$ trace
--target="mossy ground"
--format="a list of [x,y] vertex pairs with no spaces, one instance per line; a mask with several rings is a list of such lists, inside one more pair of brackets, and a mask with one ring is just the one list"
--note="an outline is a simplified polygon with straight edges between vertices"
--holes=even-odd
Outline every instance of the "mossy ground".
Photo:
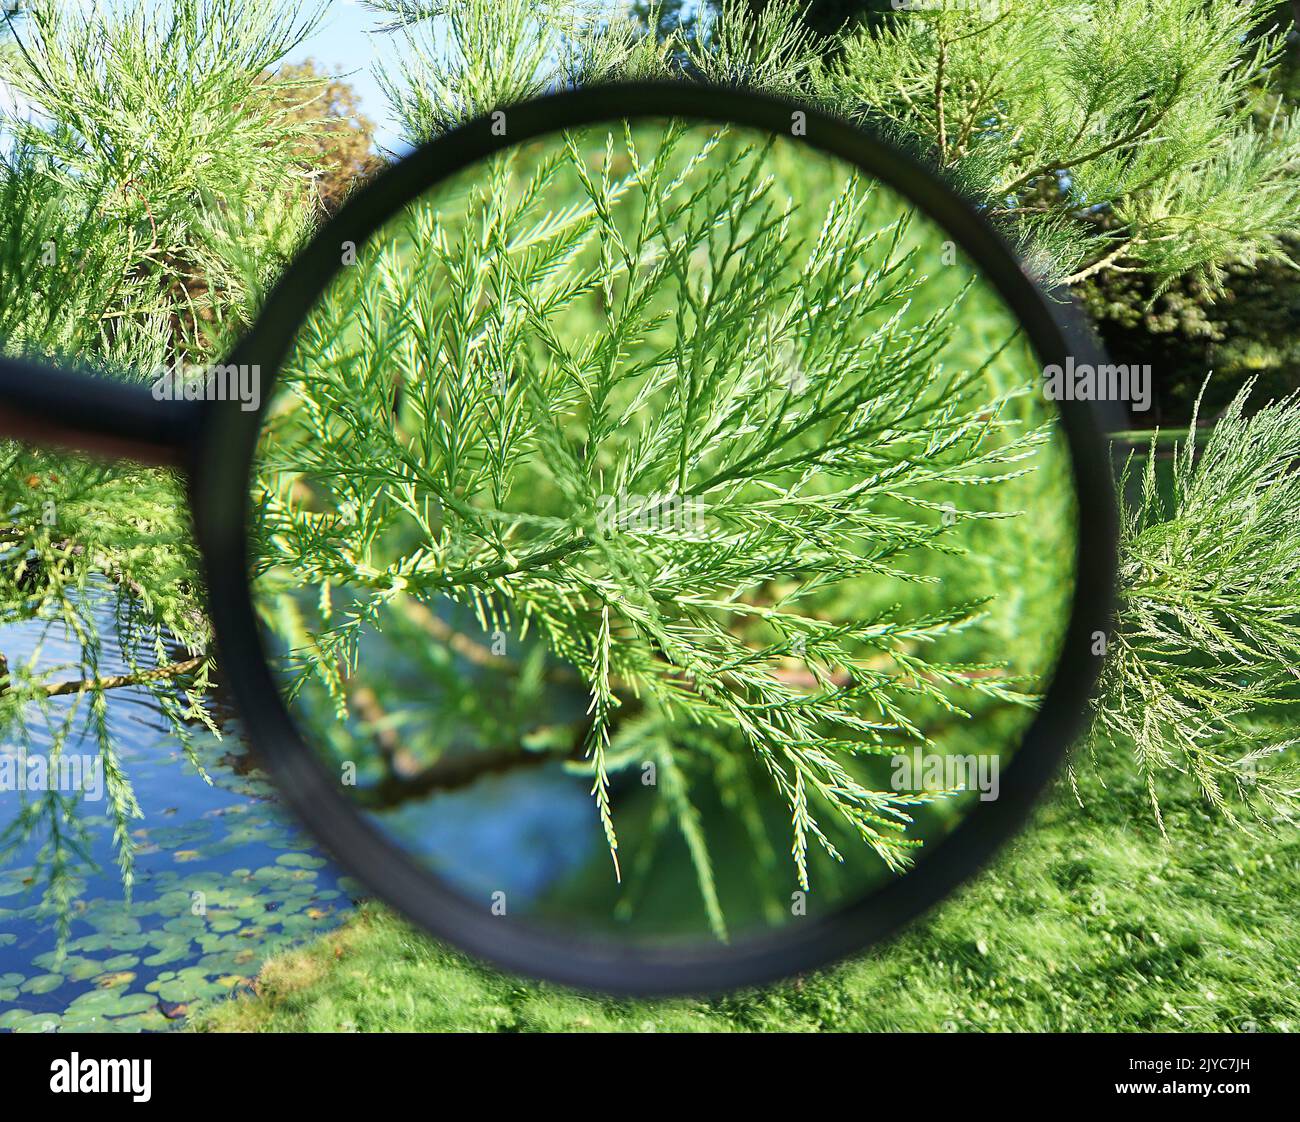
[[[191,1023],[199,1031],[534,1031],[538,1030],[695,1031],[848,1030],[888,1031],[1292,1031],[1300,1026],[1300,832],[1287,825],[1275,833],[1239,830],[1203,807],[1190,790],[1163,799],[1168,838],[1160,837],[1135,781],[1108,781],[1108,790],[1087,770],[1081,778],[1082,808],[1063,781],[1027,831],[989,871],[887,948],[832,969],[764,989],[709,1000],[615,1001],[504,976],[424,937],[378,906],[366,905],[341,929],[269,961],[259,977],[256,994],[209,1007]],[[1125,762],[1105,761],[1108,778]]]

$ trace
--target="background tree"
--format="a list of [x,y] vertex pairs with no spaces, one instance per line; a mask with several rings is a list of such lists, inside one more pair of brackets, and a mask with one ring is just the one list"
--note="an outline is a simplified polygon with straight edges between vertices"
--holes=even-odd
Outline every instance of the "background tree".
[[[1179,277],[1162,291],[1146,275],[1102,272],[1077,287],[1116,362],[1151,362],[1159,388],[1156,413],[1144,422],[1185,426],[1204,384],[1201,423],[1209,423],[1232,401],[1245,381],[1255,379],[1255,401],[1273,399],[1300,388],[1300,272],[1292,262],[1300,261],[1300,237],[1293,231],[1278,238],[1285,257],[1255,263],[1229,262],[1217,290],[1195,277]],[[1292,110],[1300,103],[1300,29],[1293,29],[1255,119],[1265,128],[1274,112]],[[1204,382],[1207,370],[1215,373],[1207,386]]]
[[1228,263],[1278,260],[1300,204],[1300,117],[1281,113],[1260,129],[1253,119],[1262,81],[1282,50],[1282,33],[1253,34],[1275,3],[1250,0],[1023,0],[1003,5],[970,5],[944,0],[943,6],[897,12],[880,31],[863,28],[849,36],[838,57],[812,77],[819,95],[846,113],[884,120],[985,201],[991,215],[1030,246],[1042,274],[1069,284],[1103,272],[1142,272],[1161,289],[1189,274],[1217,290]]
[[302,126],[301,135],[295,145],[303,170],[311,175],[311,188],[324,215],[332,215],[356,186],[383,166],[383,160],[375,150],[374,124],[359,112],[359,100],[354,89],[340,76],[322,71],[313,59],[299,64],[282,66],[270,79],[281,92],[288,108],[288,119]]
[[[1297,208],[1294,100],[1285,96],[1294,72],[1283,49],[1294,6],[1248,0],[1209,4],[1127,0],[1077,3],[1045,0],[974,4],[945,0],[897,9],[887,0],[870,0],[843,25],[836,0],[816,0],[801,9],[805,23],[823,33],[803,81],[840,110],[870,115],[965,184],[1023,247],[1046,278],[1075,284],[1119,360],[1153,363],[1157,412],[1134,423],[1186,422],[1207,368],[1219,371],[1206,397],[1207,416],[1226,406],[1246,377],[1258,376],[1260,394],[1296,385],[1289,338],[1292,229]],[[714,0],[700,35],[727,26],[736,3]],[[747,0],[752,9],[770,9],[773,0]]]

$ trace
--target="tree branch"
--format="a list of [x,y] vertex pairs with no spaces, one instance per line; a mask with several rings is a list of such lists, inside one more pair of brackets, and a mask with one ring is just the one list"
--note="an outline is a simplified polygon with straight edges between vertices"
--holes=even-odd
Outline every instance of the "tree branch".
[[[77,679],[54,683],[45,683],[39,688],[49,697],[59,696],[145,684],[178,676],[197,669],[204,663],[206,655],[149,670],[90,679]],[[11,687],[7,658],[0,653],[0,695],[8,692]]]
[[1011,194],[1037,179],[1054,172],[1068,170],[1101,157],[1120,148],[1136,143],[1155,129],[1172,108],[1182,84],[1180,77],[1163,106],[1149,118],[1124,135],[1072,159],[1045,163],[1020,176],[1005,187],[997,190],[996,195],[1003,196]]
[[1063,283],[1070,285],[1075,284],[1103,270],[1121,257],[1131,248],[1138,243],[1139,239],[1134,237],[1123,240],[1107,253],[1090,265],[1066,278]]

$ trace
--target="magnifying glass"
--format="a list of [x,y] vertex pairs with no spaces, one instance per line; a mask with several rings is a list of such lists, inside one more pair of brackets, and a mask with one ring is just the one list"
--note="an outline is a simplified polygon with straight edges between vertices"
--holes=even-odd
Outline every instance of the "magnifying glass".
[[211,393],[202,401],[7,361],[0,365],[0,425],[15,436],[182,467],[187,474],[222,667],[257,749],[293,808],[344,866],[404,915],[471,953],[529,975],[617,993],[683,993],[762,983],[866,948],[945,896],[1021,824],[1076,731],[1098,668],[1115,564],[1113,503],[1099,406],[1050,391],[1065,371],[1101,361],[1068,304],[1043,293],[971,204],[883,138],[779,98],[685,84],[623,84],[550,95],[470,122],[417,150],[355,196],[294,262],[254,327],[213,377],[257,394]]

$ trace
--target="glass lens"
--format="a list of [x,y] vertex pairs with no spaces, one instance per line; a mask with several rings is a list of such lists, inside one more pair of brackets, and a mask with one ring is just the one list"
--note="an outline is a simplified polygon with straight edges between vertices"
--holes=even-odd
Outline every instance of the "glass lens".
[[907,874],[965,817],[993,799],[1054,670],[1073,593],[1076,515],[1068,457],[1036,358],[1017,321],[951,237],[891,189],[792,136],[675,120],[616,121],[520,143],[447,180],[410,204],[361,248],[340,247],[344,266],[301,329],[267,407],[251,485],[253,594],[288,710],[348,799],[416,863],[500,920],[643,944],[736,941],[828,914]]

